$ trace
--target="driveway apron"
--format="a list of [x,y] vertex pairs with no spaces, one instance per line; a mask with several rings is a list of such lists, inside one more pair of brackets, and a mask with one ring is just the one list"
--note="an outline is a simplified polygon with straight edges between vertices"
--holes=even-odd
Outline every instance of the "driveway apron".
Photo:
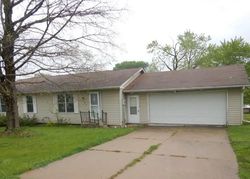
[[125,170],[115,178],[133,178],[137,179],[144,178],[152,179],[150,178],[189,179],[214,179],[238,179],[237,174],[238,170],[235,156],[229,142],[225,128],[199,127],[148,127],[136,131],[127,135],[97,146],[90,149],[52,163],[44,167],[27,172],[21,175],[21,179],[76,179],[91,178],[89,179],[109,178],[118,172],[135,159],[141,156],[150,146],[160,144],[159,148],[155,150],[152,154],[148,155],[140,161]]

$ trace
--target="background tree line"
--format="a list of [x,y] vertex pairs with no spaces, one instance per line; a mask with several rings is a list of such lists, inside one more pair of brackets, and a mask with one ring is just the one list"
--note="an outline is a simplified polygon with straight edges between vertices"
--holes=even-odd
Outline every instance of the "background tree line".
[[[149,64],[145,62],[141,61],[139,63],[132,61],[124,63],[124,62],[116,65],[115,69],[128,68],[125,64],[129,63],[130,64],[129,68],[142,67],[148,71],[180,70],[187,69],[203,68],[210,67],[214,67],[226,65],[239,64],[244,64],[247,72],[248,76],[250,76],[250,44],[241,37],[236,37],[232,39],[228,40],[222,40],[219,44],[215,44],[211,43],[211,37],[204,34],[197,34],[188,30],[182,34],[178,35],[175,41],[171,45],[170,43],[162,44],[155,40],[150,43],[147,47],[148,53],[152,54],[152,62]],[[245,88],[244,99],[244,104],[250,104],[250,90]]]

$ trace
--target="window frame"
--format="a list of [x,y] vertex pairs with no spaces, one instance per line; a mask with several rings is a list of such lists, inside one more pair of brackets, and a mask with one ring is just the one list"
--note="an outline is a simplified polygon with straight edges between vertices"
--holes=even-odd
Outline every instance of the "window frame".
[[[139,101],[138,100],[138,96],[136,96],[132,95],[134,96],[129,96],[129,102],[128,106],[129,110],[129,115],[138,115],[139,105],[138,107]],[[131,98],[134,98],[136,105],[131,105],[131,100],[132,102]],[[131,107],[136,109],[134,110],[136,111],[131,110]]]
[[[97,107],[97,112],[99,116],[100,114],[101,109],[100,104],[100,93],[97,91],[93,92],[90,92],[89,95],[89,103],[90,117],[93,118],[94,118],[93,114],[92,113],[92,107]],[[92,100],[91,95],[95,94],[97,95],[97,105],[92,105],[91,100],[91,98]]]
[[[57,104],[58,112],[61,113],[74,113],[75,111],[74,99],[74,95],[71,93],[60,93],[62,94],[57,94]],[[62,95],[64,99],[63,99],[64,101],[59,103],[59,95]],[[68,102],[67,99],[67,95],[71,95],[69,96],[72,97],[72,102]],[[73,108],[73,111],[69,111],[68,108],[68,104],[71,104]],[[59,104],[63,104],[64,108],[64,111],[60,111],[60,109]]]
[[[29,95],[28,95],[24,97],[26,98],[26,103],[27,113],[34,113],[35,109],[34,111],[34,101],[33,96]],[[29,107],[27,106],[32,105],[32,111],[29,111]],[[28,102],[28,97],[31,97],[32,102]]]

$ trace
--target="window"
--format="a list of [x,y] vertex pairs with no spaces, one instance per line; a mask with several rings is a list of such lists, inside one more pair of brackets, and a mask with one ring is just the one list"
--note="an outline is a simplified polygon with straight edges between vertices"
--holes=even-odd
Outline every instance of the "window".
[[23,96],[23,112],[26,113],[37,113],[36,98],[36,96],[26,95],[28,96]]
[[130,99],[130,107],[129,105],[130,111],[130,115],[137,115],[137,98],[133,96],[131,96]]
[[4,97],[0,97],[0,112],[6,112],[6,107],[5,102],[3,98]]
[[34,112],[33,100],[32,96],[26,96],[27,112]]
[[[99,103],[99,93],[97,92],[94,92],[90,93],[90,107],[91,115],[93,115],[99,114],[100,110]],[[91,116],[93,117],[95,116]]]
[[58,111],[61,112],[74,112],[74,102],[73,95],[71,94],[59,94],[58,97]]

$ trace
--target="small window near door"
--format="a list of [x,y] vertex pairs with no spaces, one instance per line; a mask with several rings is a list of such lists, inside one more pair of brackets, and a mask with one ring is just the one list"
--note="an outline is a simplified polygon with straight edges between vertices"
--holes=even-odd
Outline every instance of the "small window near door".
[[130,114],[135,115],[137,114],[137,98],[135,97],[130,97]]
[[97,115],[100,113],[99,97],[99,93],[97,92],[91,92],[90,95],[90,108],[91,114],[92,116]]
[[26,96],[27,112],[34,112],[33,101],[33,100],[32,96]]

